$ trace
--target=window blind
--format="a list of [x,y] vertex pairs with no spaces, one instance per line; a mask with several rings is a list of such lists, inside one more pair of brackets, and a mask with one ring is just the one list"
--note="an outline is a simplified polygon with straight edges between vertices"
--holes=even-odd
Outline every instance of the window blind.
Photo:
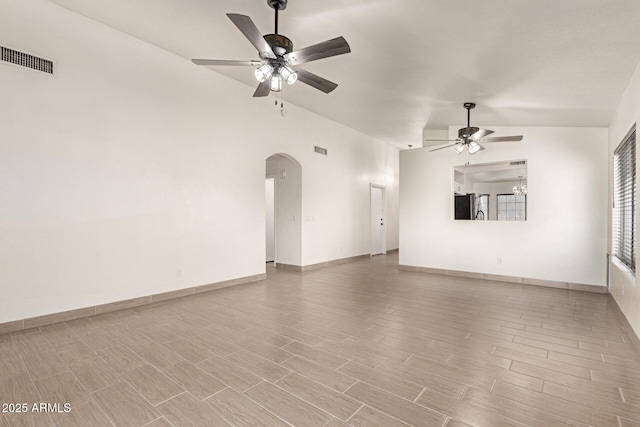
[[630,269],[635,272],[635,227],[636,183],[636,132],[635,126],[614,152],[613,164],[614,184],[613,231],[613,239],[612,246],[613,254]]

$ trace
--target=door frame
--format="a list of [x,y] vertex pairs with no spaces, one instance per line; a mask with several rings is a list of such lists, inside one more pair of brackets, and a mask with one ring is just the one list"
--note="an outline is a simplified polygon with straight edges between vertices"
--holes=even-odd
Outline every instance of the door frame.
[[[277,180],[275,175],[267,175],[265,178],[265,182],[268,180],[273,180],[273,201],[272,199],[273,205],[273,261],[265,261],[268,262],[273,262],[274,266],[276,265],[277,255],[277,203],[276,192]],[[266,235],[265,238],[266,241]]]
[[[370,183],[370,208],[369,212],[370,230],[370,256],[379,255],[381,254],[386,255],[387,249],[386,245],[387,235],[387,221],[386,190],[386,186],[384,185],[374,183]],[[374,188],[381,189],[381,196],[382,210],[383,214],[382,216],[383,220],[382,241],[382,252],[378,252],[374,254],[374,246],[373,248],[374,240],[374,228],[377,228],[377,220],[375,223],[372,221],[373,215],[373,208],[374,210],[372,193]]]
[[301,268],[302,260],[302,166],[299,161],[289,154],[282,152],[269,155],[265,160],[265,178],[274,178],[275,199],[274,228],[275,252],[274,267],[279,268],[285,268],[289,266]]

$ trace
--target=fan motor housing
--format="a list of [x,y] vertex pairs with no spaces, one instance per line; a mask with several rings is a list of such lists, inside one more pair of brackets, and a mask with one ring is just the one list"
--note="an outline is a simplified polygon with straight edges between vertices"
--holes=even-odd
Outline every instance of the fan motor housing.
[[463,128],[459,129],[458,133],[458,137],[461,139],[466,139],[480,130],[478,127],[465,127],[467,128]]
[[292,41],[288,38],[280,34],[268,34],[263,36],[265,40],[271,47],[274,53],[278,56],[282,56],[293,51],[293,45]]

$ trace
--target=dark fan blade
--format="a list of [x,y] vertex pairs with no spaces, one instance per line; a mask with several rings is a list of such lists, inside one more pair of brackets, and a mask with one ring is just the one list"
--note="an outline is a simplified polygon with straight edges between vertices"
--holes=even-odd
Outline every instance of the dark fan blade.
[[192,59],[192,62],[197,65],[210,66],[254,66],[261,65],[263,61],[253,60],[244,61],[234,60],[225,60],[203,59]]
[[291,65],[299,65],[304,63],[351,52],[350,47],[345,39],[341,36],[336,38],[307,47],[284,55],[284,59]]
[[433,149],[429,150],[429,152],[437,151],[443,149],[455,146],[456,145],[458,145],[458,143],[453,143],[455,144],[451,144],[440,147]]
[[470,139],[476,141],[482,138],[487,135],[494,133],[495,132],[487,129],[479,129],[477,132],[473,133],[470,137]]
[[249,16],[229,13],[227,15],[230,19],[261,54],[264,57],[275,59],[276,57],[271,48]]
[[428,142],[459,142],[461,141],[457,139],[455,140],[450,140],[432,139],[426,139],[423,141]]
[[482,139],[481,142],[501,142],[516,141],[520,141],[524,138],[523,137],[522,135],[518,135],[516,136],[512,136],[494,137],[490,137]]
[[326,93],[333,91],[338,85],[317,75],[303,69],[295,68],[298,78],[298,80]]
[[270,80],[268,79],[264,81],[266,82],[261,82],[256,89],[253,95],[253,97],[263,97],[268,95],[270,91]]

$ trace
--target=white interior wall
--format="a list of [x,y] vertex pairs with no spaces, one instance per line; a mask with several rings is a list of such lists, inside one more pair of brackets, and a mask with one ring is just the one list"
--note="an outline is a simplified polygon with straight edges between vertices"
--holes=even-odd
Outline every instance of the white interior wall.
[[[4,273],[0,285],[0,323],[263,273],[265,269],[265,159],[274,153],[287,152],[300,161],[303,172],[303,215],[316,215],[302,248],[304,261],[319,262],[367,252],[370,233],[352,225],[358,223],[368,191],[368,180],[384,181],[397,194],[398,150],[290,104],[287,117],[281,117],[271,98],[253,99],[251,88],[42,0],[1,0],[0,5],[0,44],[57,62],[55,77],[0,62],[0,111],[4,117],[0,124],[0,267]],[[397,219],[389,224],[390,245],[397,245]],[[323,159],[313,152],[313,145],[329,146],[330,155]],[[309,96],[324,96],[309,88],[295,88],[309,91]],[[362,221],[368,224],[368,209]]]
[[[614,150],[622,141],[634,124],[636,124],[636,131],[640,122],[640,63],[622,97],[609,131],[609,150],[608,154],[609,168],[609,197],[607,206],[610,212],[612,205],[613,184],[612,179],[612,160]],[[637,335],[640,335],[640,282],[635,274],[613,257],[610,272],[610,292],[634,329]],[[611,249],[612,237],[610,219],[608,230],[608,248]],[[638,223],[640,203],[636,203],[636,224]],[[636,226],[636,247],[638,239],[638,226]],[[635,151],[640,157],[640,149]],[[638,200],[638,192],[635,199]]]
[[[389,224],[387,232],[387,250],[398,248],[398,218],[397,214],[399,161],[397,149],[390,147],[382,147],[374,152],[367,148],[369,143],[364,140],[356,141],[352,144],[345,144],[338,139],[330,138],[317,144],[328,149],[327,157],[315,153],[317,159],[303,170],[304,176],[314,176],[320,179],[310,180],[303,179],[303,264],[308,265],[322,262],[331,258],[331,254],[340,254],[335,258],[346,258],[370,253],[370,183],[386,186]],[[326,234],[327,225],[331,223],[337,233],[333,235]],[[340,174],[339,170],[348,170],[352,172],[347,176]],[[355,236],[367,236],[363,240]]]
[[[400,157],[400,264],[405,265],[596,285],[606,285],[607,173],[607,129],[590,128],[497,127],[486,125],[498,135],[524,134],[524,141],[487,144],[487,149],[469,158],[474,164],[501,161],[528,159],[528,221],[453,221],[453,167],[464,165],[464,156],[457,156],[453,149],[428,152],[429,148],[402,151]],[[450,127],[452,140],[459,127]]]

